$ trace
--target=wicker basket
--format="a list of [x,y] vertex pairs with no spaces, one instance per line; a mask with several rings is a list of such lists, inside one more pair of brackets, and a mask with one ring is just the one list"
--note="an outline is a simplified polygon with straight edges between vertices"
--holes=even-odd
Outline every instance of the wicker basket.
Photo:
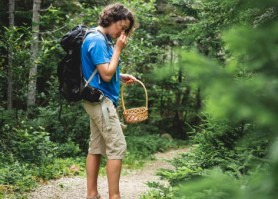
[[146,101],[146,105],[145,107],[141,107],[126,109],[124,101],[124,89],[127,84],[123,84],[121,91],[121,96],[123,111],[123,113],[126,123],[136,123],[141,122],[147,119],[148,117],[148,98],[147,91],[144,85],[140,80],[135,81],[142,85],[143,89],[144,87]]

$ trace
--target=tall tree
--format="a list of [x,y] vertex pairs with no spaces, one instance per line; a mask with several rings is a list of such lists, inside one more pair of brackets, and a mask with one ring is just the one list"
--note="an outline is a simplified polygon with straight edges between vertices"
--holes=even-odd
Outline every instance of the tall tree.
[[[8,72],[7,79],[8,83],[7,94],[7,107],[8,109],[12,109],[12,103],[13,99],[12,95],[13,91],[13,86],[12,69],[12,64],[13,62],[12,57],[13,59],[12,52],[11,48],[13,47],[9,46],[8,63]],[[15,0],[9,0],[9,24],[10,28],[14,26],[14,16],[15,4]]]
[[30,69],[29,74],[29,83],[28,88],[27,103],[27,107],[30,108],[30,107],[35,105],[36,99],[36,92],[37,72],[37,65],[38,51],[39,45],[38,47],[39,39],[39,32],[40,12],[39,14],[41,4],[41,0],[34,0],[33,3],[33,9],[32,28],[32,40],[31,51],[32,55],[31,57],[32,61],[31,63],[33,64]]

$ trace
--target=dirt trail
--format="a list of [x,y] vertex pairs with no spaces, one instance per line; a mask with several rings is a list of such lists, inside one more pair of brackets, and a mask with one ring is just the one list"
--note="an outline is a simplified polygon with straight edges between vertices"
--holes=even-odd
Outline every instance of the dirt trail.
[[[152,161],[145,165],[142,169],[139,170],[125,171],[125,168],[122,173],[128,173],[121,176],[120,184],[120,188],[122,199],[139,199],[142,194],[147,192],[149,189],[146,183],[155,181],[162,183],[167,183],[164,181],[160,180],[158,176],[156,176],[156,171],[161,168],[166,168],[171,169],[172,167],[167,160],[170,160],[177,156],[181,153],[188,151],[188,149],[184,148],[183,149],[173,150],[163,153],[157,153],[155,156],[156,160]],[[58,180],[51,181],[46,185],[39,186],[37,190],[29,195],[28,199],[85,199],[86,193],[86,179],[83,177],[72,177],[70,178],[62,178]],[[100,193],[104,199],[108,199],[107,186],[107,178],[104,176],[99,176],[99,189]]]

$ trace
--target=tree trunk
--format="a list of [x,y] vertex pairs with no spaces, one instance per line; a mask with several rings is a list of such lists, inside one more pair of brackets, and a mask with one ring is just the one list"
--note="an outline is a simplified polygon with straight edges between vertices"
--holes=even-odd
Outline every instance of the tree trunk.
[[[13,108],[13,79],[12,68],[13,62],[12,57],[13,59],[12,52],[12,46],[9,46],[8,58],[8,62],[7,79],[8,84],[7,93],[7,109],[10,110]],[[15,0],[9,0],[9,26],[10,28],[14,26],[14,14],[15,4]]]
[[38,54],[37,56],[38,51],[39,33],[39,28],[40,16],[39,12],[41,3],[41,0],[34,0],[33,5],[33,9],[32,28],[32,43],[31,48],[32,58],[31,56],[32,61],[31,63],[33,64],[29,72],[29,83],[28,88],[27,105],[28,109],[33,106],[35,105],[36,99],[36,92],[37,72],[37,60]]

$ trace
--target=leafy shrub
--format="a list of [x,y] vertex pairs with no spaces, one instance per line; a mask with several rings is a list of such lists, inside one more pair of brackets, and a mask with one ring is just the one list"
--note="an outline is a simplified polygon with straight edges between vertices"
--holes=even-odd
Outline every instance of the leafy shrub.
[[40,164],[44,162],[50,162],[55,154],[56,150],[56,145],[50,141],[49,133],[44,131],[45,130],[41,127],[37,130],[30,127],[25,126],[24,121],[22,121],[22,126],[18,127],[12,127],[8,125],[4,125],[2,129],[2,133],[1,138],[2,143],[1,147],[5,153],[9,154],[15,159],[19,160],[23,162],[28,162],[36,164]]
[[50,138],[53,142],[62,144],[67,142],[70,140],[77,146],[80,148],[81,152],[85,153],[87,152],[88,142],[90,132],[89,125],[89,118],[83,108],[81,104],[70,104],[62,100],[61,100],[60,104],[56,102],[51,104],[46,107],[40,107],[38,110],[38,117],[34,118],[30,123],[31,126],[44,126],[45,130],[49,132]]
[[81,155],[81,151],[78,145],[73,142],[74,141],[69,140],[65,143],[61,144],[59,144],[59,147],[57,149],[57,157],[62,158],[76,157],[80,155]]
[[[259,165],[263,165],[264,161],[263,159],[266,155],[272,137],[271,131],[267,131],[266,129],[261,129],[256,128],[252,125],[248,125],[239,129],[237,128],[233,128],[226,123],[208,122],[207,119],[206,129],[194,136],[193,141],[196,144],[191,147],[190,152],[183,154],[172,162],[176,169],[174,170],[160,170],[158,173],[161,177],[168,180],[173,186],[181,182],[188,181],[204,175],[206,174],[206,170],[216,167],[220,169],[224,172],[228,172],[232,176],[239,178],[249,173],[250,169],[252,169],[254,164]],[[263,135],[261,134],[261,130],[265,131]]]
[[174,194],[173,193],[172,187],[160,184],[161,183],[155,182],[148,182],[147,184],[151,189],[152,187],[152,191],[149,192],[141,196],[140,199],[173,199]]
[[14,191],[23,192],[31,189],[35,187],[36,187],[36,180],[33,174],[32,168],[31,165],[27,164],[22,164],[17,161],[12,164],[6,164],[1,166],[0,171],[0,185],[5,185],[11,189],[7,191]]
[[173,199],[188,199],[219,199],[223,198],[238,199],[276,199],[277,197],[278,174],[277,173],[278,163],[277,159],[278,149],[278,144],[276,141],[271,149],[270,157],[270,162],[264,162],[266,163],[259,166],[253,167],[249,172],[250,175],[244,175],[239,178],[235,178],[234,176],[229,173],[225,172],[225,173],[220,169],[211,169],[206,172],[206,174],[197,180],[184,183],[179,186],[175,188],[174,195]]
[[38,181],[43,180],[41,181],[46,181],[52,179],[57,179],[66,176],[72,176],[84,174],[85,170],[85,159],[83,156],[82,158],[78,158],[72,159],[73,158],[61,159],[57,158],[53,160],[53,163],[49,164],[42,165],[41,167],[37,167],[34,173]]
[[150,135],[144,134],[146,135],[137,136],[133,136],[131,135],[126,137],[127,145],[127,152],[126,156],[124,160],[124,164],[133,165],[142,165],[145,160],[148,159],[152,158],[152,155],[157,152],[162,152],[170,148],[174,148],[178,147],[178,143],[174,140],[170,140],[159,135]]

